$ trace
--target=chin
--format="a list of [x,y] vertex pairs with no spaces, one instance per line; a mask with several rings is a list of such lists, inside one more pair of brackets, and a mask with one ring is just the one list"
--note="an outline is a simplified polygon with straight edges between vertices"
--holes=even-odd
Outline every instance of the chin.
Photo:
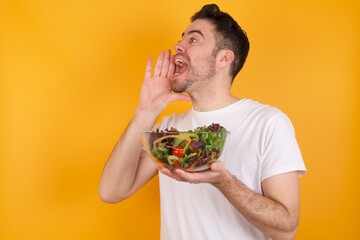
[[174,87],[174,85],[171,89],[172,92],[179,93],[183,93],[187,90],[185,88],[179,87]]
[[186,91],[187,90],[187,86],[188,85],[184,84],[173,82],[173,84],[171,86],[171,90],[176,93],[182,93]]
[[171,90],[174,92],[178,93],[182,93],[186,92],[191,84],[190,83],[188,79],[187,80],[187,75],[181,74],[173,76],[173,77],[171,81]]

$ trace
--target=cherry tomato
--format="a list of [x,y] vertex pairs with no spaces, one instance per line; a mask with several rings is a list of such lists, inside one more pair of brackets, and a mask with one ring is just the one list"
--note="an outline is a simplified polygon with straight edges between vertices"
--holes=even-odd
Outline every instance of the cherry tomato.
[[189,150],[193,153],[198,153],[199,149],[191,149]]
[[173,167],[178,168],[176,167],[180,167],[181,164],[180,161],[176,160],[174,160],[173,165]]
[[181,158],[184,157],[184,150],[182,148],[178,147],[177,147],[173,149],[172,154],[177,157]]

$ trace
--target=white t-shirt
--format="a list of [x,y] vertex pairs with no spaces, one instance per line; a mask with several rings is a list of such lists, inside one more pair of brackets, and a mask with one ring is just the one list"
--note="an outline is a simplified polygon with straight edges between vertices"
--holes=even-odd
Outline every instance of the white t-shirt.
[[[305,166],[295,136],[293,127],[286,115],[276,108],[247,99],[242,99],[224,108],[207,112],[198,112],[193,109],[183,114],[175,114],[169,117],[165,117],[160,125],[160,129],[175,127],[180,131],[190,130],[217,122],[231,132],[227,138],[223,152],[220,158],[226,168],[238,179],[255,192],[261,194],[261,182],[267,178],[279,174],[292,171],[306,171]],[[229,202],[219,190],[210,184],[194,184],[179,182],[160,173],[161,217],[161,240],[233,240],[237,239],[246,240],[255,240],[266,239],[262,233],[244,218],[240,212]]]

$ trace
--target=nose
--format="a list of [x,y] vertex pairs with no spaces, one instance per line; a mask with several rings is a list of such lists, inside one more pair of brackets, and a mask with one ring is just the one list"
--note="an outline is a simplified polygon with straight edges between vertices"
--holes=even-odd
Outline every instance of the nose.
[[184,53],[185,51],[185,47],[183,41],[179,41],[174,47],[174,49],[176,52],[177,53]]

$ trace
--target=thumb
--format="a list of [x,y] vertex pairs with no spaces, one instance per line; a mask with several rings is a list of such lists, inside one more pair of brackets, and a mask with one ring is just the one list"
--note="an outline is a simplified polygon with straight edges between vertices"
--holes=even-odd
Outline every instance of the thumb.
[[223,169],[223,163],[221,161],[217,161],[211,164],[211,170],[214,172],[221,172]]
[[184,93],[173,93],[169,94],[167,98],[168,102],[171,102],[179,100],[182,101],[186,101],[191,102],[191,99],[189,95]]

